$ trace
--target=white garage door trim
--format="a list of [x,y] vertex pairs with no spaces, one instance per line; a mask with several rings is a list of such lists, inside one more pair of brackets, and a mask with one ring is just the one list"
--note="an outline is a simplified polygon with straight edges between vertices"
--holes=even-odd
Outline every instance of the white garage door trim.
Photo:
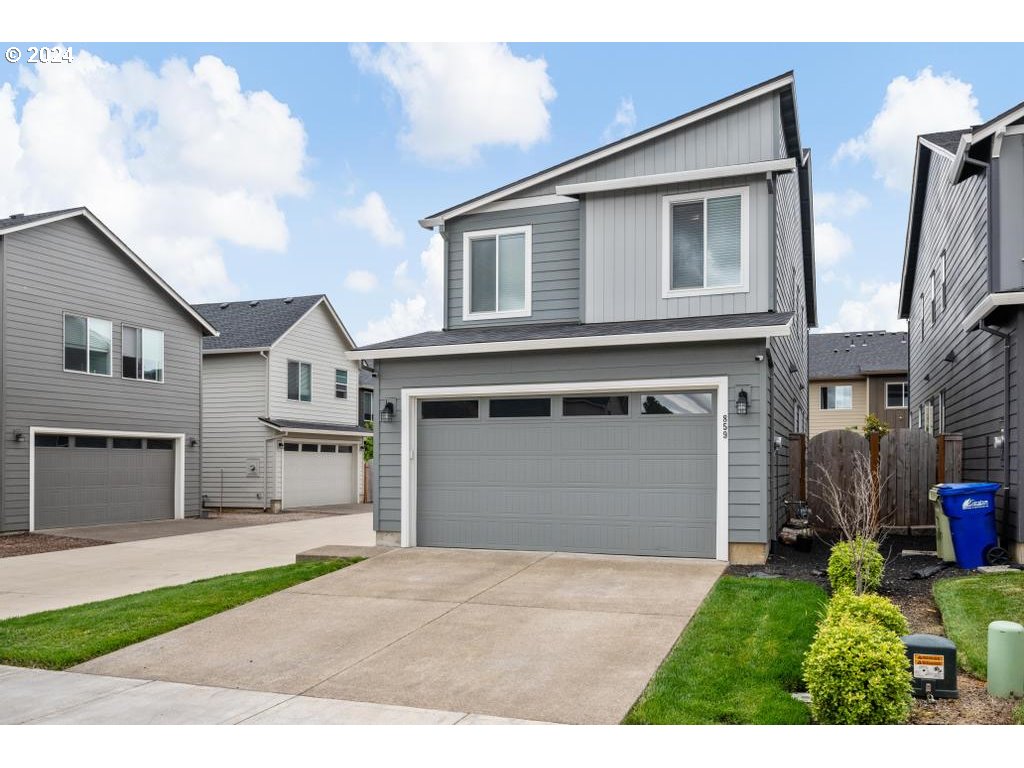
[[184,449],[185,433],[168,433],[66,428],[40,427],[30,427],[28,436],[29,446],[29,531],[35,531],[35,436],[41,434],[52,434],[165,439],[174,440],[175,462],[174,519],[184,519]]
[[400,542],[403,547],[416,547],[417,490],[416,467],[418,400],[426,398],[445,398],[588,393],[611,393],[667,390],[715,390],[717,415],[716,426],[717,470],[716,501],[716,560],[728,561],[728,376],[714,377],[606,381],[592,382],[565,382],[542,384],[409,388],[401,390],[401,534]]

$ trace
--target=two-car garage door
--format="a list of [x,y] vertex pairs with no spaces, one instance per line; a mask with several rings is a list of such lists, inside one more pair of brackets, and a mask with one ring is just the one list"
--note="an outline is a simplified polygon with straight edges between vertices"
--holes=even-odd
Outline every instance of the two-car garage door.
[[419,401],[416,516],[417,543],[421,545],[709,557],[716,557],[716,466],[715,395],[711,392],[631,393],[627,394],[431,400]]

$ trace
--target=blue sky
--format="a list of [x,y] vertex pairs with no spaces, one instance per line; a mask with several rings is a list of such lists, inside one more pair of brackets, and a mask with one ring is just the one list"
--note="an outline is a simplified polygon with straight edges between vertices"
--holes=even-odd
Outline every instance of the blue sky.
[[[0,206],[13,212],[40,206],[89,204],[191,299],[250,298],[326,292],[352,332],[363,340],[428,327],[437,317],[436,250],[418,218],[790,69],[795,70],[802,142],[813,150],[818,232],[820,325],[835,328],[865,326],[898,328],[893,302],[901,264],[914,133],[955,128],[976,114],[984,120],[1024,99],[1006,69],[1022,52],[1017,45],[693,44],[587,44],[418,49],[301,44],[71,44],[94,58],[41,73],[8,63],[0,65],[0,132],[0,170],[11,167],[20,181],[0,194]],[[164,130],[174,119],[196,130]],[[203,56],[209,58],[200,78],[193,69]],[[184,61],[175,71],[162,69],[172,58]],[[149,82],[160,82],[159,96],[151,98]]]

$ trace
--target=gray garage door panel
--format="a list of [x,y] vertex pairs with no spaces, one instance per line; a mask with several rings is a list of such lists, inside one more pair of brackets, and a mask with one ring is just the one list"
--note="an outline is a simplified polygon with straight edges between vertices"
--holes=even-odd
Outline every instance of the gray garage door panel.
[[487,400],[481,400],[480,419],[419,420],[417,463],[417,538],[419,545],[715,557],[717,450],[714,415],[639,415],[639,397],[631,397],[629,416],[562,417],[560,399],[553,397],[551,418],[487,419]]
[[35,447],[35,525],[36,529],[174,518],[174,450],[55,447]]

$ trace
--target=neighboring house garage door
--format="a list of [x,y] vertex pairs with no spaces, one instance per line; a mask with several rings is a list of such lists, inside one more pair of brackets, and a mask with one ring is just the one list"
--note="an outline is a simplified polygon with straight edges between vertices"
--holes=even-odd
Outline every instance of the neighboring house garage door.
[[175,459],[174,440],[94,436],[54,435],[35,435],[35,529],[174,518],[175,484]]
[[284,464],[284,506],[288,508],[353,503],[355,499],[354,451],[352,446],[304,442],[300,443],[285,443]]
[[710,392],[597,395],[458,400],[422,400],[420,406],[417,459],[417,541],[419,545],[710,557],[716,557],[716,444],[714,395]]

